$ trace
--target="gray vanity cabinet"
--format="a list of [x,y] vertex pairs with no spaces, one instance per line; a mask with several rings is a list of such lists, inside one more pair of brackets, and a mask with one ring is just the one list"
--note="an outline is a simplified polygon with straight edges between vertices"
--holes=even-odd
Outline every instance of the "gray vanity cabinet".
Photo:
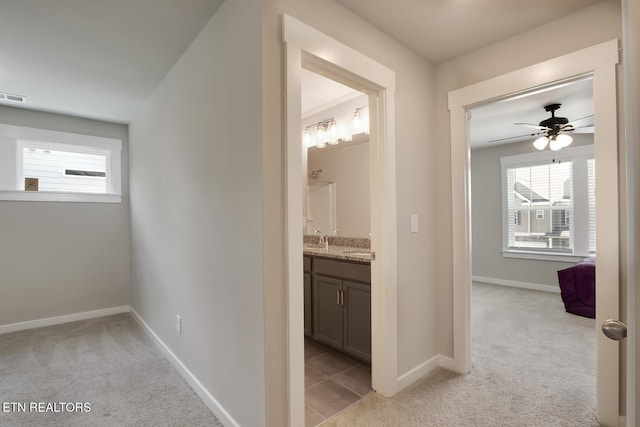
[[344,303],[343,308],[344,330],[344,351],[368,362],[371,362],[371,294],[370,285],[346,281],[343,281],[343,295]]
[[316,275],[313,285],[313,338],[318,341],[328,345],[342,349],[343,345],[343,306],[340,304],[343,285],[342,280],[333,278]]
[[312,275],[312,311],[313,315],[312,334],[313,339],[342,351],[367,362],[371,362],[371,302],[370,279],[370,265],[363,263],[344,261],[319,257],[314,257]]

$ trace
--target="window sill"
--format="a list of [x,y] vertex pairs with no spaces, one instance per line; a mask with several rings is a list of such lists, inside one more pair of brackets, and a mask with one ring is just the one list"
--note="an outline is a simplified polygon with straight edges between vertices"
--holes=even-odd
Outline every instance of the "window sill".
[[525,251],[515,251],[502,251],[502,255],[504,258],[508,258],[527,259],[545,261],[553,261],[560,262],[575,263],[580,261],[588,255],[582,255],[558,253],[545,253]]
[[69,202],[92,203],[122,203],[122,196],[118,194],[75,193],[54,192],[8,191],[3,189],[0,193],[0,201],[28,201],[51,202]]

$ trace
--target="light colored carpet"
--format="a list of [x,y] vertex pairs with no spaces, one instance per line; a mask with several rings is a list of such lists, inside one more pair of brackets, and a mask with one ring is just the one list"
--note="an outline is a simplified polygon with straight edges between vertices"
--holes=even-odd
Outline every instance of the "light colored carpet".
[[566,313],[559,294],[555,294],[474,283],[472,308],[473,368],[471,375],[458,375],[440,368],[390,399],[372,394],[323,424],[323,426],[403,426],[427,426],[450,427],[469,426],[586,427],[598,425],[595,418],[595,320],[576,316]]
[[37,413],[3,412],[4,407],[0,406],[0,426],[79,426],[222,426],[215,417],[154,345],[129,313],[0,335],[0,404],[6,402],[31,402],[88,402],[91,408],[89,413]]

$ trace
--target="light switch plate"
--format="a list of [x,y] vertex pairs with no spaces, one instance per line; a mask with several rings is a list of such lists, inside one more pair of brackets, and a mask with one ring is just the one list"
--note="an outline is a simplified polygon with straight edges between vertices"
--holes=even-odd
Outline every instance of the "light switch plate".
[[418,231],[418,215],[416,214],[412,214],[411,217],[411,232],[413,233],[417,233]]

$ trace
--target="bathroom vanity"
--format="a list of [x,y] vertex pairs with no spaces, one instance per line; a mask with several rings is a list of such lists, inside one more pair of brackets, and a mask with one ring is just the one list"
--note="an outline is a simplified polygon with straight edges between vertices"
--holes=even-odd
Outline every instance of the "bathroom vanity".
[[303,259],[304,263],[304,324],[305,336],[366,362],[371,363],[371,277],[370,254],[369,249],[339,248],[333,247],[329,250],[309,248],[305,247]]

